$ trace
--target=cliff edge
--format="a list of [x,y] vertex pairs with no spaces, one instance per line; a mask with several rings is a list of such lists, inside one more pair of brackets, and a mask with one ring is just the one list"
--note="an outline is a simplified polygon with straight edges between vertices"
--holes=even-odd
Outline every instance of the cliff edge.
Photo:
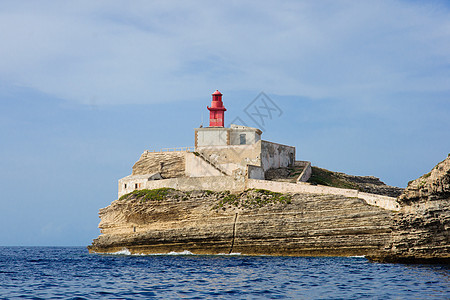
[[425,263],[450,263],[450,155],[446,159],[438,164],[428,173],[415,180],[410,182],[404,192],[398,199],[402,208],[393,218],[392,233],[385,247],[378,254],[368,257],[372,260],[386,262]]
[[235,195],[229,192],[198,191],[186,192],[171,189],[160,189],[156,190],[138,190],[126,195],[100,211],[100,226],[102,234],[88,247],[90,252],[111,253],[127,248],[131,253],[141,253],[145,254],[189,251],[196,254],[238,253],[252,255],[350,256],[370,254],[382,247],[390,237],[393,212],[367,204],[361,199],[332,195],[294,194],[282,194],[264,190],[248,190]]

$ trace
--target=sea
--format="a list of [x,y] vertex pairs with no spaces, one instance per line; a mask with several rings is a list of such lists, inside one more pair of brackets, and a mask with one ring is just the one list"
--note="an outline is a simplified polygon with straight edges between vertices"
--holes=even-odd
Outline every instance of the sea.
[[85,247],[0,247],[0,299],[450,299],[450,267],[446,265],[417,265],[373,263],[362,257],[292,257],[270,256],[247,256],[236,253],[229,255],[195,255],[187,251],[155,255],[132,255],[125,249],[113,254],[89,254]]

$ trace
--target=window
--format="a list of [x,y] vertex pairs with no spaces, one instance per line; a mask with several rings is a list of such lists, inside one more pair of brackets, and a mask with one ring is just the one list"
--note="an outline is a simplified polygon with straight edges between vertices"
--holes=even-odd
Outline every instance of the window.
[[138,184],[136,182],[135,187],[136,190],[138,188]]
[[246,134],[240,134],[240,143],[241,145],[245,145],[246,143]]
[[127,184],[125,182],[124,187],[125,190],[127,188]]

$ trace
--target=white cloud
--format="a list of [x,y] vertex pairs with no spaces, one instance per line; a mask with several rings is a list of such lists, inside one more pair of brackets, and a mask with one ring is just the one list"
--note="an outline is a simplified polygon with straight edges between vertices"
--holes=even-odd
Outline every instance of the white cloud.
[[316,98],[335,97],[358,99],[389,93],[407,91],[436,92],[448,91],[450,55],[450,12],[443,2],[414,3],[398,1],[330,1],[300,2],[296,1],[276,2],[150,2],[146,1],[64,2],[19,2],[3,2],[0,12],[0,80],[12,84],[34,88],[40,91],[77,102],[102,104],[111,103],[173,101],[204,96],[216,88],[227,90],[262,90],[272,93],[296,95]]

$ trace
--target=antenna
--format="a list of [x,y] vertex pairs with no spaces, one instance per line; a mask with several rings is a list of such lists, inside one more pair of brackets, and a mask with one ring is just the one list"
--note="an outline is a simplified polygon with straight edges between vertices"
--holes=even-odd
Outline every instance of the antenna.
[[204,120],[204,116],[202,111],[201,113],[201,127],[203,127]]

